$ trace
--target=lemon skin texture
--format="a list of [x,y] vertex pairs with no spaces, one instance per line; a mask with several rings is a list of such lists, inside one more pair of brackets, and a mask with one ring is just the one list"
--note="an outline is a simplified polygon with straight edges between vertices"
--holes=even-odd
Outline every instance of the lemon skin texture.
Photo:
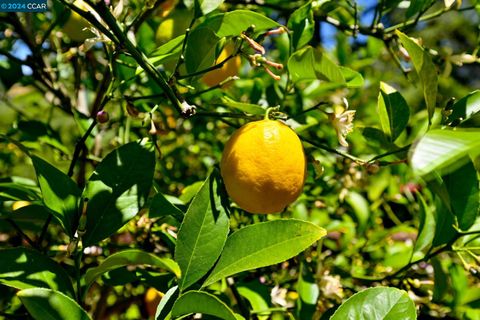
[[262,120],[249,123],[236,130],[225,146],[220,166],[223,179],[229,196],[243,209],[251,213],[261,214],[280,213],[302,193],[306,175],[306,159],[301,141],[293,130],[281,122],[273,120]]
[[[70,39],[76,42],[83,42],[87,39],[96,36],[89,30],[85,30],[83,29],[91,27],[90,23],[86,20],[79,14],[72,10],[70,16],[65,24],[63,25],[62,30]],[[76,0],[73,4],[78,7],[85,11],[89,11],[89,6],[84,2],[80,0]]]
[[[237,75],[239,71],[241,64],[241,60],[240,56],[235,56],[226,62],[221,68],[213,70],[205,74],[202,80],[206,85],[210,86],[214,86],[225,80],[229,77]],[[217,59],[215,63],[216,64],[220,63],[232,54],[234,50],[233,44],[227,44],[222,51]]]

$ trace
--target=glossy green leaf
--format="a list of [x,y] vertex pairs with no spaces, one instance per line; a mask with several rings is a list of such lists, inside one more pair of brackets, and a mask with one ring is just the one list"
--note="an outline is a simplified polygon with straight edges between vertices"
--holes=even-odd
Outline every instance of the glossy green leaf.
[[439,170],[445,173],[451,172],[458,168],[466,162],[470,153],[474,157],[480,150],[480,129],[472,130],[444,130],[436,129],[428,132],[414,144],[410,150],[409,155],[410,163],[416,175],[426,176],[435,170]]
[[224,320],[237,320],[237,318],[232,310],[222,301],[215,296],[209,293],[201,291],[189,291],[182,295],[181,295],[175,303],[172,310],[172,317],[178,317],[193,313],[200,313],[217,317]]
[[175,302],[177,299],[179,295],[179,291],[178,286],[174,286],[168,290],[162,298],[158,306],[156,311],[155,318],[157,320],[164,320],[171,319],[171,311]]
[[395,31],[399,37],[401,42],[409,54],[414,67],[418,74],[423,87],[423,91],[428,113],[429,117],[429,124],[434,113],[436,105],[436,99],[438,88],[438,76],[436,68],[429,53],[415,41],[398,30]]
[[309,2],[299,8],[292,13],[289,18],[287,25],[288,28],[293,32],[291,37],[292,41],[293,49],[296,50],[304,46],[309,43],[313,36],[315,31],[315,22],[313,17],[312,4],[310,0]]
[[259,13],[247,10],[236,10],[225,13],[217,14],[207,18],[197,27],[199,28],[204,26],[213,30],[219,38],[225,37],[238,36],[253,25],[255,26],[255,32],[263,31],[274,28],[280,27],[280,24],[265,16]]
[[83,320],[90,320],[91,318],[87,313],[76,301],[60,292],[49,289],[41,288],[34,288],[30,289],[25,289],[17,293],[18,296],[32,317],[37,320],[52,320],[56,319]]
[[182,276],[179,282],[179,287],[181,291],[192,285],[206,274],[210,270],[221,253],[226,240],[229,229],[229,219],[222,205],[218,190],[218,185],[215,176],[216,176],[215,170],[205,181],[192,201],[183,220],[177,236],[177,242],[175,250],[175,259],[178,263],[182,271]]
[[216,54],[216,46],[220,38],[209,28],[203,27],[205,28],[195,28],[191,33],[188,39],[185,52],[185,64],[188,73],[193,73],[197,71],[206,69],[214,65]]
[[474,115],[480,113],[480,90],[476,90],[454,103],[451,108],[451,114],[447,118],[447,123],[451,123],[457,121],[460,123],[468,119]]
[[234,101],[234,100],[230,98],[225,96],[221,100],[224,105],[228,107],[236,109],[249,114],[258,115],[264,115],[266,110],[266,109],[258,105],[253,104]]
[[150,205],[149,214],[150,218],[158,217],[162,217],[168,215],[174,216],[177,220],[182,221],[185,213],[174,204],[169,201],[162,193],[157,193],[153,198]]
[[384,82],[380,82],[380,92],[378,98],[378,103],[377,108],[380,119],[380,121],[383,131],[391,142],[395,141],[407,125],[410,112],[406,101],[398,91]]
[[418,229],[418,234],[415,243],[412,256],[411,261],[416,261],[423,258],[428,250],[430,249],[435,235],[436,223],[435,216],[433,211],[426,203],[423,197],[420,193],[416,193],[419,200],[420,209],[419,212],[419,219],[420,221]]
[[387,287],[376,287],[374,288],[369,288],[355,294],[341,304],[334,314],[330,319],[335,320],[355,319],[358,320],[412,320],[417,319],[415,305],[406,292],[395,288]]
[[36,172],[39,185],[41,189],[45,206],[52,210],[52,213],[62,226],[69,237],[73,236],[77,227],[79,210],[78,208],[79,198],[81,194],[81,191],[72,179],[62,172],[46,161],[36,156],[32,156],[32,161]]
[[308,45],[307,47],[296,52],[288,59],[288,68],[293,81],[296,82],[304,80],[313,80],[318,79],[336,83],[345,84],[346,82],[341,70],[341,69],[324,54]]
[[88,182],[83,195],[84,199],[88,199],[87,206],[87,212],[86,233],[82,238],[84,245],[88,246],[104,239],[114,233],[138,213],[146,201],[152,183],[155,164],[155,158],[153,146],[149,143],[143,145],[137,142],[133,142],[122,146],[108,154],[95,170]]
[[269,305],[268,304],[262,296],[262,295],[248,287],[238,287],[237,289],[240,295],[246,299],[250,304],[253,312],[254,311],[259,312],[264,311],[260,314],[257,314],[258,319],[261,320],[267,320],[269,317],[269,313],[265,311],[269,309]]
[[463,230],[467,230],[474,224],[479,212],[480,202],[480,197],[479,182],[475,168],[472,162],[468,161],[466,164],[453,172],[443,177],[444,182],[449,195],[450,205],[453,212],[457,219],[459,227]]
[[136,249],[129,249],[114,254],[108,257],[98,266],[87,270],[85,277],[85,281],[87,286],[91,285],[95,279],[104,273],[128,265],[148,265],[169,271],[176,275],[178,278],[180,275],[180,270],[176,262],[168,258],[160,258],[153,254]]
[[20,247],[0,250],[0,283],[18,289],[25,289],[39,287],[49,288],[63,292],[68,295],[74,296],[74,292],[70,278],[63,268],[57,263],[46,256],[36,251]]
[[280,219],[277,220],[254,224],[243,228],[235,232],[229,236],[219,260],[203,286],[211,284],[225,277],[244,271],[275,264],[291,258],[295,256],[327,234],[325,230],[309,222],[293,219]]

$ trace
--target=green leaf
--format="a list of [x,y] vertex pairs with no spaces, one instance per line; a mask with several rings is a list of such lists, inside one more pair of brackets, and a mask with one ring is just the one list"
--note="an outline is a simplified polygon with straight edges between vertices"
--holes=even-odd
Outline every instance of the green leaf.
[[138,213],[146,201],[152,183],[155,164],[155,158],[153,146],[149,143],[142,145],[136,141],[122,146],[108,154],[95,170],[88,182],[83,195],[84,199],[88,199],[87,206],[86,234],[81,238],[86,247],[104,239],[114,233]]
[[370,216],[370,210],[368,202],[362,195],[353,191],[351,191],[346,195],[345,200],[352,208],[357,219],[359,227],[359,232],[363,232],[365,230],[368,220]]
[[444,130],[436,129],[428,132],[413,145],[409,152],[410,163],[413,170],[416,175],[427,176],[435,170],[439,170],[445,173],[451,172],[463,165],[468,158],[469,153],[473,157],[480,151],[480,139],[478,139],[480,133],[480,129],[470,130]]
[[[177,59],[180,54],[185,36],[184,34],[181,35],[170,40],[164,44],[159,47],[150,54],[148,60],[153,65],[157,66],[165,62],[170,61],[174,59]],[[138,66],[135,71],[135,75],[141,74],[144,70],[142,67]]]
[[300,299],[298,301],[299,311],[299,315],[300,319],[312,319],[316,310],[317,302],[320,295],[320,291],[319,286],[313,275],[302,262],[300,269],[298,280],[296,286],[296,290],[298,293]]
[[445,244],[449,242],[454,238],[457,232],[453,227],[454,223],[455,224],[453,215],[447,207],[447,206],[443,204],[439,197],[435,197],[435,208],[436,206],[435,215],[435,222],[436,226],[435,231],[435,235],[431,245],[434,247],[439,246]]
[[32,160],[40,187],[42,192],[44,205],[51,210],[53,215],[60,223],[69,237],[73,237],[78,223],[78,204],[81,191],[72,179],[46,161],[36,156],[32,156]]
[[324,54],[308,45],[307,47],[296,52],[288,59],[288,68],[294,82],[305,80],[314,80],[318,79],[341,84],[345,84],[346,82],[341,70],[341,69]]
[[132,249],[126,250],[114,254],[108,257],[98,266],[87,270],[85,277],[85,282],[87,287],[91,285],[95,279],[104,273],[114,269],[129,265],[149,265],[170,271],[178,277],[180,277],[180,270],[176,262],[168,258],[160,258],[153,254],[136,249]]
[[406,292],[395,288],[385,287],[376,287],[374,288],[369,288],[355,294],[342,303],[330,319],[335,320],[353,319],[360,320],[396,320],[400,319],[405,320],[412,320],[417,319],[415,305]]
[[216,46],[220,38],[209,28],[205,27],[203,28],[195,28],[189,35],[185,51],[185,61],[187,72],[192,73],[208,68],[214,65],[216,54]]
[[222,301],[215,296],[209,293],[201,291],[189,291],[182,295],[181,295],[175,303],[172,310],[172,317],[178,317],[193,313],[200,313],[217,317],[224,320],[237,320],[237,318],[232,310]]
[[438,76],[436,68],[429,53],[424,48],[419,45],[411,38],[407,36],[398,30],[395,31],[399,37],[401,42],[409,54],[414,67],[421,81],[429,118],[429,124],[431,124],[431,119],[434,113],[436,104],[436,99],[438,88]]
[[394,142],[405,128],[408,122],[410,112],[406,101],[398,91],[384,82],[380,82],[380,92],[378,98],[378,111],[382,128],[385,134],[391,142]]
[[220,99],[225,106],[233,108],[249,114],[258,115],[264,115],[266,110],[266,109],[258,105],[254,104],[244,103],[235,101],[228,97],[225,96]]
[[468,161],[465,165],[453,172],[442,178],[448,191],[450,201],[450,205],[453,212],[457,219],[459,226],[462,230],[467,230],[474,224],[479,212],[480,202],[480,197],[479,182],[476,170],[472,162]]
[[206,15],[211,12],[218,8],[224,1],[225,0],[184,0],[183,2],[187,8],[191,8],[195,6],[196,10],[196,16],[199,17],[203,15]]
[[70,319],[68,320],[89,320],[91,319],[87,313],[76,301],[60,292],[49,289],[40,288],[24,289],[16,294],[17,295],[33,318],[37,320]]
[[293,49],[296,50],[304,46],[309,43],[313,36],[315,31],[315,22],[313,17],[312,4],[310,0],[309,2],[299,8],[292,13],[288,21],[287,26],[293,32],[292,37],[292,41]]
[[428,250],[430,249],[435,236],[436,224],[435,216],[433,211],[426,203],[423,197],[420,193],[416,193],[419,200],[420,208],[420,221],[417,238],[414,247],[412,255],[411,261],[416,261],[423,258]]
[[262,296],[261,294],[250,288],[246,287],[237,287],[237,289],[240,295],[246,299],[247,299],[251,306],[252,310],[257,312],[264,311],[260,313],[262,314],[257,314],[258,320],[267,320],[269,317],[269,313],[265,311],[269,309],[269,305],[268,304]]
[[341,72],[346,82],[346,86],[349,88],[355,88],[362,87],[364,84],[364,80],[362,75],[358,72],[346,67],[340,66],[339,67]]
[[149,218],[161,217],[165,216],[170,215],[176,218],[177,220],[182,221],[184,216],[184,212],[178,208],[175,204],[171,203],[162,193],[157,193],[153,198],[150,205],[149,214]]
[[24,248],[18,247],[0,250],[0,283],[18,289],[25,289],[37,287],[49,288],[63,292],[74,297],[74,292],[70,278],[63,268],[54,261],[36,251]]
[[174,286],[168,290],[162,298],[158,306],[156,311],[155,318],[157,320],[165,320],[170,319],[171,309],[172,311],[173,306],[179,295],[179,293],[178,286]]
[[309,222],[293,219],[280,219],[247,226],[235,232],[229,236],[219,260],[211,273],[203,285],[207,286],[225,277],[244,271],[275,264],[284,261],[293,257],[327,234],[325,230]]
[[263,31],[274,28],[280,27],[281,25],[267,17],[259,13],[247,10],[235,10],[230,12],[214,15],[204,20],[197,28],[203,27],[207,27],[213,30],[219,38],[235,36],[240,36],[242,32],[246,30],[253,25],[255,26],[255,32]]
[[216,172],[214,171],[205,181],[192,201],[189,207],[181,225],[177,237],[177,242],[175,250],[175,259],[178,263],[182,272],[182,276],[179,282],[180,292],[193,284],[201,278],[210,270],[221,253],[226,240],[229,229],[229,219],[221,203],[221,199],[217,190],[218,186],[216,179]]
[[471,117],[475,114],[480,113],[480,90],[476,90],[454,103],[451,109],[451,114],[447,118],[447,123],[451,123],[455,121],[463,122]]

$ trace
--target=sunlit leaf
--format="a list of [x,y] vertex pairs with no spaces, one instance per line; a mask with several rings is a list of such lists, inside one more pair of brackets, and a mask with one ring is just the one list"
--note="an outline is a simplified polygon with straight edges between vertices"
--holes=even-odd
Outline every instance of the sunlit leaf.
[[190,286],[204,276],[213,265],[221,253],[226,240],[229,229],[229,219],[221,203],[221,200],[217,189],[218,187],[214,172],[206,180],[192,201],[183,220],[177,236],[177,242],[175,250],[175,259],[178,263],[182,271],[182,276],[179,283],[179,287],[181,291]]
[[290,16],[287,25],[288,28],[293,32],[292,37],[292,43],[294,50],[301,48],[305,45],[309,43],[313,36],[315,31],[315,22],[313,17],[312,4],[310,1],[304,5],[293,12]]
[[345,79],[340,68],[323,53],[320,52],[309,46],[296,52],[291,56],[288,62],[288,68],[293,81],[296,82],[304,80],[315,80],[317,79],[336,83],[345,84]]
[[179,297],[175,303],[172,310],[172,317],[178,317],[193,313],[200,313],[217,317],[226,320],[238,320],[233,311],[222,301],[215,296],[209,293],[201,291],[189,291]]
[[225,277],[244,271],[258,268],[278,263],[286,260],[295,256],[321,238],[327,234],[325,230],[309,222],[293,219],[281,219],[250,225],[233,233],[228,238],[222,253],[214,269],[205,282],[203,286],[211,284]]
[[92,320],[88,314],[76,301],[60,292],[49,289],[41,288],[22,289],[17,295],[32,317],[36,320],[70,319],[73,320]]
[[480,150],[480,141],[479,137],[480,133],[480,129],[470,130],[444,130],[436,129],[428,132],[414,144],[410,150],[409,159],[415,175],[426,176],[435,170],[440,170],[444,173],[451,172],[463,165],[468,159],[468,154],[475,156]]
[[406,292],[395,288],[385,287],[376,287],[374,288],[369,288],[355,294],[341,304],[334,314],[330,319],[335,320],[353,319],[360,320],[412,320],[417,319],[415,305]]
[[197,27],[199,28],[204,26],[213,30],[219,38],[223,37],[238,36],[253,25],[255,26],[255,32],[264,31],[273,28],[279,27],[281,25],[262,14],[247,10],[236,10],[225,13],[217,14],[207,18]]
[[401,42],[409,54],[414,67],[419,77],[422,84],[424,96],[426,104],[430,123],[434,113],[436,105],[436,100],[438,88],[438,77],[437,70],[431,56],[426,49],[425,49],[412,39],[398,30],[395,31],[399,37]]
[[70,278],[63,268],[57,263],[46,256],[36,251],[20,247],[0,250],[0,283],[18,289],[25,289],[37,287],[49,288],[63,292],[68,295],[73,296],[74,292]]

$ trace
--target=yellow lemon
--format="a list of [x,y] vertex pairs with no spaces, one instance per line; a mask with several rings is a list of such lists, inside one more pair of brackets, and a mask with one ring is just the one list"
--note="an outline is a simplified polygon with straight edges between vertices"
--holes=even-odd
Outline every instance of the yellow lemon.
[[158,45],[164,44],[170,40],[181,35],[185,33],[190,24],[192,17],[192,12],[184,9],[180,9],[172,12],[161,22],[157,30],[156,35],[156,41]]
[[[229,77],[237,75],[240,68],[241,62],[240,56],[235,56],[226,62],[221,68],[213,70],[205,74],[202,79],[205,84],[209,86],[214,86],[225,80]],[[234,45],[229,42],[224,48],[216,60],[215,65],[223,61],[233,53],[234,49]]]
[[[89,29],[91,26],[89,22],[76,12],[72,10],[70,16],[65,24],[63,25],[62,30],[70,39],[76,42],[83,42],[87,39],[95,36]],[[76,0],[73,4],[81,9],[85,11],[90,11],[90,7],[86,3],[81,0]]]
[[164,294],[154,288],[149,288],[146,292],[144,298],[145,305],[148,313],[149,317],[154,317],[156,313],[156,310],[160,301]]
[[29,206],[32,203],[28,201],[19,200],[21,201],[15,201],[12,206],[12,210],[14,211],[19,209],[23,207]]
[[237,130],[228,141],[224,149],[220,166],[227,192],[232,199],[243,209],[252,213],[264,214],[281,212],[302,193],[306,175],[306,159],[301,141],[293,130],[281,122],[267,119],[248,123]]

